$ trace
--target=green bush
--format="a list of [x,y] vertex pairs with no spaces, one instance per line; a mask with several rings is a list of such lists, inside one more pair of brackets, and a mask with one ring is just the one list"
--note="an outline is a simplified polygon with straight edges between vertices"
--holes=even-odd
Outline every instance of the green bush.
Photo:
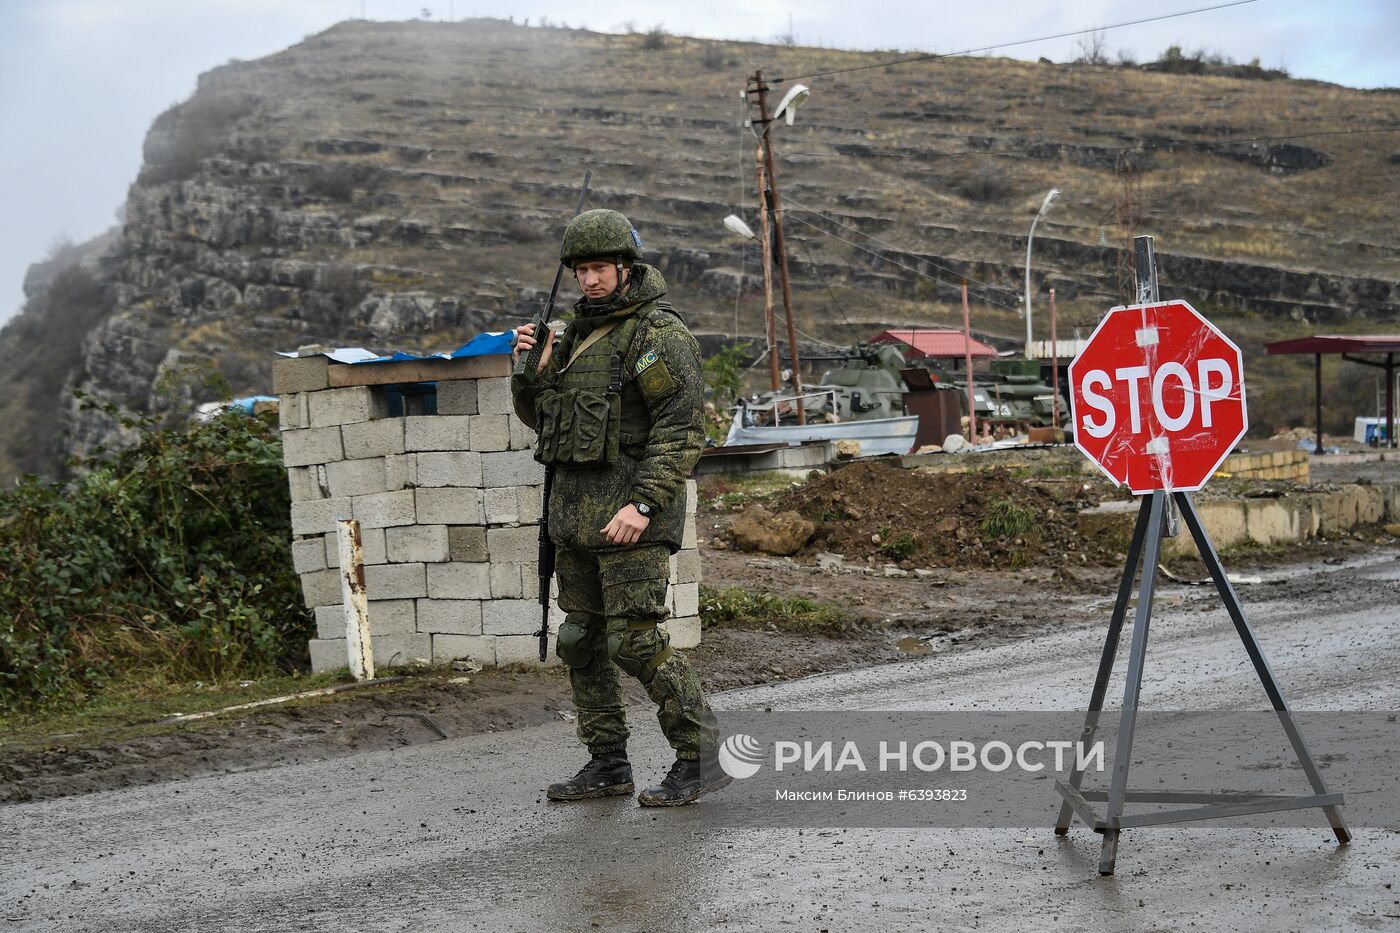
[[226,413],[210,421],[163,429],[154,416],[131,417],[110,406],[100,406],[136,435],[136,443],[118,454],[97,456],[78,465],[81,477],[61,485],[46,485],[29,476],[0,496],[0,709],[16,710],[74,702],[106,683],[160,676],[167,679],[217,681],[260,676],[301,666],[313,619],[302,605],[290,554],[289,496],[278,434],[270,417]]
[[979,526],[982,537],[989,540],[993,539],[1022,537],[1040,532],[1039,523],[1036,511],[1032,508],[1019,506],[1009,500],[994,500],[989,506],[984,517]]

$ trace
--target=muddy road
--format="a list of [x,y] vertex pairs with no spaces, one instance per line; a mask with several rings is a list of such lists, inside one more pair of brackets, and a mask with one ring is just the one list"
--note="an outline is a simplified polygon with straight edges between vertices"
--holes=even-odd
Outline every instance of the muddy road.
[[[715,829],[704,824],[703,805],[671,811],[642,810],[629,797],[555,806],[543,800],[543,785],[574,770],[580,758],[569,724],[559,723],[247,772],[0,808],[0,915],[11,930],[552,930],[1255,929],[1288,930],[1395,928],[1400,913],[1400,833],[1358,827],[1353,845],[1338,849],[1321,817],[1308,829],[1143,829],[1126,833],[1115,878],[1097,876],[1098,837],[1081,828],[1059,840],[1047,830],[821,830]],[[731,691],[715,697],[719,709],[1079,709],[1089,691],[1112,592],[1102,587],[1078,597],[1046,590],[1041,627],[1024,626],[1022,636],[963,650],[930,640],[927,654],[904,663]],[[1272,566],[1241,593],[1268,656],[1294,708],[1396,710],[1400,696],[1400,551],[1389,547],[1344,562]],[[1144,708],[1263,708],[1262,693],[1226,620],[1207,588],[1168,584],[1160,589],[1142,701]],[[660,778],[670,760],[646,708],[634,715],[633,758],[640,782]]]

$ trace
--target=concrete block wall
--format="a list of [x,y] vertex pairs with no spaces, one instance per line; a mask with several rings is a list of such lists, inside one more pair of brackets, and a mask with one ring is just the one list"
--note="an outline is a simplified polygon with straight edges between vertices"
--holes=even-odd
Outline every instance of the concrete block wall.
[[[349,367],[319,356],[281,360],[273,364],[291,505],[294,569],[300,575],[305,605],[315,611],[317,632],[309,647],[313,670],[333,669],[347,665],[336,521],[350,517],[360,521],[369,605],[369,622],[376,668],[469,658],[483,665],[538,664],[538,525],[541,516],[544,470],[533,458],[534,434],[515,417],[511,403],[508,357],[486,358],[471,378],[437,378],[437,415],[389,416],[383,385],[337,385],[353,367],[355,379],[373,380],[365,365]],[[694,522],[697,497],[693,479],[686,490],[687,521],[683,549],[672,557],[667,628],[676,647],[690,648],[700,642],[699,605],[700,561]],[[563,614],[551,603],[548,664],[557,663],[552,643]],[[421,361],[408,381],[432,381],[437,361]],[[443,376],[461,375],[445,364]]]

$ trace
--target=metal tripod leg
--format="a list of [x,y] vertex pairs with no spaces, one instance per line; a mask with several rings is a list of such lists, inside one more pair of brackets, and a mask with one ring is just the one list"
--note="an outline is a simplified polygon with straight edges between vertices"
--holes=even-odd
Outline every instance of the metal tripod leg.
[[1101,875],[1110,875],[1114,873],[1121,818],[1127,791],[1128,776],[1155,583],[1156,573],[1162,537],[1165,507],[1167,498],[1165,491],[1152,492],[1145,544],[1145,551],[1124,692],[1124,696],[1114,759],[1114,769],[1105,818],[1106,824],[1098,869]]
[[[1173,493],[1175,499],[1250,659],[1315,794],[1328,794],[1326,785],[1295,722],[1274,676],[1211,541],[1205,531],[1188,493]],[[1322,807],[1340,844],[1349,842],[1352,837],[1343,819],[1340,807],[1334,805]]]
[[[1095,737],[1101,712],[1138,566],[1149,520],[1151,497],[1143,497],[1127,556],[1124,570],[1107,633],[1082,732],[1080,737],[1081,747],[1091,746]],[[1074,811],[1068,802],[1063,800],[1055,827],[1055,835],[1067,835]],[[1068,783],[1077,790],[1082,786],[1084,772],[1076,755],[1076,761]]]

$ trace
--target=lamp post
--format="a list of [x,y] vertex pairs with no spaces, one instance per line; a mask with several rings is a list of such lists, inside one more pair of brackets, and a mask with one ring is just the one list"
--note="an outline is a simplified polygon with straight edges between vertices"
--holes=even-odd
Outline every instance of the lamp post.
[[1032,329],[1031,272],[1031,256],[1033,239],[1036,227],[1039,221],[1048,211],[1060,194],[1059,188],[1052,188],[1046,195],[1040,208],[1033,220],[1028,237],[1026,254],[1025,285],[1024,301],[1025,305],[1026,333],[1025,354],[1027,359],[1031,359]]
[[794,84],[781,99],[777,110],[770,115],[767,95],[769,88],[763,79],[761,71],[756,71],[751,79],[751,88],[745,92],[746,99],[749,93],[756,94],[759,112],[757,123],[761,125],[760,146],[761,161],[766,172],[766,186],[760,178],[760,194],[771,214],[774,237],[773,247],[777,255],[779,276],[786,319],[793,377],[793,387],[799,423],[805,424],[805,408],[802,396],[802,385],[784,233],[782,207],[769,134],[771,125],[782,117],[789,126],[793,123],[796,109],[804,103],[811,94],[806,85]]

